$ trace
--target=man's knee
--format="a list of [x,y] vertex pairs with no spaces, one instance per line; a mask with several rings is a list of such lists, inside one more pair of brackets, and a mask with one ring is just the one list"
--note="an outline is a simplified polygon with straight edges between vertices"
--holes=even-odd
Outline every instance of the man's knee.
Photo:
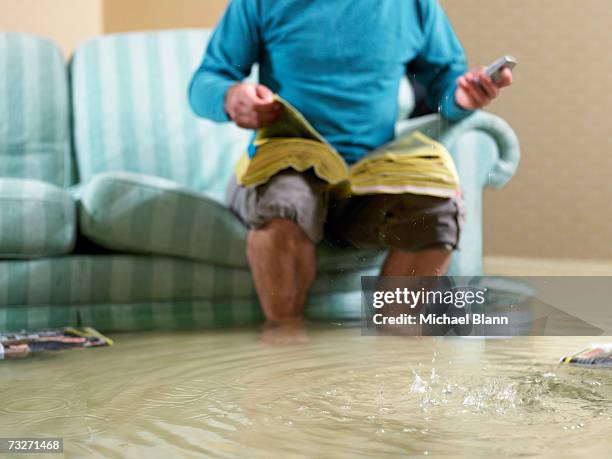
[[246,248],[248,258],[251,259],[257,256],[257,251],[261,249],[266,250],[281,250],[291,253],[313,244],[307,235],[299,225],[291,219],[283,218],[273,218],[258,228],[250,230],[248,235]]
[[323,238],[323,226],[326,218],[328,201],[328,188],[326,183],[319,179],[312,172],[300,173],[291,170],[282,172],[271,178],[268,183],[257,188],[251,195],[251,200],[248,210],[244,219],[251,228],[262,229],[267,227],[270,231],[277,231],[282,238],[284,230],[295,232],[295,228],[289,222],[295,223],[311,241],[316,244]]
[[462,204],[458,198],[441,198],[408,194],[403,195],[382,195],[360,196],[347,202],[338,214],[334,216],[336,223],[339,228],[338,233],[344,240],[359,248],[387,248],[410,252],[415,252],[428,249],[440,249],[453,250],[458,246],[463,220]]

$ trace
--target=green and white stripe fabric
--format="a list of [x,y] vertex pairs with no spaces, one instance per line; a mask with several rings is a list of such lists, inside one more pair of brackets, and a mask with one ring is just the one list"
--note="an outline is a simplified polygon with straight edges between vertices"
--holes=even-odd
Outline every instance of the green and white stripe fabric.
[[[162,328],[179,328],[232,326],[258,322],[262,317],[248,269],[232,269],[176,258],[120,255],[82,255],[26,261],[13,260],[0,263],[0,331],[27,328],[61,326],[83,324],[111,331]],[[361,311],[360,286],[361,275],[374,275],[375,269],[343,273],[319,273],[311,292],[307,315],[312,318],[325,319],[357,319]],[[336,300],[345,297],[353,300]]]
[[63,254],[70,252],[74,246],[76,230],[75,204],[70,194],[65,190],[54,185],[36,180],[9,178],[0,178],[0,258],[18,258],[48,256]]
[[187,89],[192,74],[202,57],[210,32],[206,30],[177,30],[173,31],[129,33],[97,38],[78,48],[71,64],[74,117],[75,145],[81,180],[86,181],[98,173],[108,171],[128,171],[166,178],[198,191],[207,191],[220,198],[237,159],[246,148],[250,133],[236,127],[231,123],[217,124],[197,118],[190,109],[187,97]]
[[[230,268],[178,258],[123,255],[72,255],[70,256],[32,260],[13,260],[0,262],[0,307],[25,305],[55,305],[146,302],[201,299],[257,298],[249,269]],[[360,275],[373,275],[374,269],[341,273],[319,272],[311,290],[313,294],[324,294],[342,291],[360,290]]]
[[57,46],[49,40],[31,35],[11,33],[0,33],[0,177],[28,178],[40,180],[64,187],[71,183],[70,133],[70,113],[68,99],[68,80],[63,57]]
[[[103,332],[221,328],[258,324],[264,321],[260,306],[255,298],[232,298],[223,300],[180,300],[168,302],[136,302],[124,304],[114,303],[83,305],[32,305],[25,307],[0,307],[0,331],[10,331],[27,329],[56,328],[63,327],[69,324],[73,326],[91,326]],[[325,321],[355,321],[360,319],[361,309],[361,291],[354,291],[310,296],[305,308],[305,317],[310,320]]]
[[80,228],[83,234],[102,246],[117,251],[172,255],[203,260],[223,265],[236,266],[245,266],[244,246],[245,228],[224,206],[200,193],[193,191],[170,180],[138,174],[123,172],[110,172],[96,175],[81,190],[79,209]]
[[[97,175],[80,189],[79,219],[81,232],[100,245],[116,251],[170,255],[205,261],[221,266],[248,268],[245,252],[246,230],[243,224],[222,205],[204,194],[195,192],[175,182],[164,179],[126,172],[110,172]],[[339,250],[322,245],[318,252],[318,270],[352,270],[373,267],[380,265],[382,254],[376,251]]]

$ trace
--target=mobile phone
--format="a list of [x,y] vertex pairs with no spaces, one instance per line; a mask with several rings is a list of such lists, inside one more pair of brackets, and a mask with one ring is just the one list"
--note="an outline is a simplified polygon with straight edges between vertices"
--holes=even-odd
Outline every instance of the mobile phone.
[[493,83],[497,83],[501,77],[501,73],[504,68],[508,68],[512,70],[518,63],[518,60],[514,57],[510,55],[505,55],[498,59],[493,63],[485,69],[486,74],[491,77]]

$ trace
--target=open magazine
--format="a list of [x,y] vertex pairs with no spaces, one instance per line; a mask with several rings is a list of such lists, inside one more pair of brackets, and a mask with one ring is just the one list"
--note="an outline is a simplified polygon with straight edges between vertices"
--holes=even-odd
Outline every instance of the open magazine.
[[46,351],[57,351],[70,349],[109,346],[113,344],[112,340],[90,327],[78,328],[67,327],[68,328],[30,332],[22,332],[0,333],[0,359],[25,357],[31,354]]
[[257,130],[252,147],[256,150],[252,158],[246,152],[238,162],[235,170],[238,183],[244,186],[255,186],[265,183],[274,175],[284,169],[291,168],[299,172],[312,168],[317,176],[331,185],[336,195],[391,194],[410,193],[450,198],[459,192],[459,178],[452,158],[444,146],[421,133],[415,132],[380,147],[349,167],[341,156],[310,124],[295,108],[279,96],[275,96],[276,100],[285,107],[280,118],[268,126]]

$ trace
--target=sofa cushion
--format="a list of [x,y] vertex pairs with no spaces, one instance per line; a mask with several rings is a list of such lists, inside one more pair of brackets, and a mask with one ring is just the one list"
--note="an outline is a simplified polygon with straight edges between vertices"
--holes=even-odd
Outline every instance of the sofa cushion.
[[70,185],[71,171],[68,90],[68,80],[63,56],[56,45],[47,39],[29,35],[13,33],[0,33],[0,119],[0,177],[32,178],[61,186]]
[[[205,194],[192,191],[174,182],[164,179],[125,172],[110,172],[94,176],[80,191],[79,220],[82,233],[104,247],[118,251],[170,255],[206,261],[219,265],[248,268],[245,252],[246,227],[221,204]],[[318,252],[318,270],[332,271],[353,270],[377,266],[381,262],[379,252],[350,250],[333,248],[323,245]]]
[[[32,260],[12,260],[0,262],[0,331],[86,325],[106,331],[232,326],[258,323],[263,319],[249,270],[235,269],[178,258],[123,255],[70,255],[61,257]],[[305,312],[307,317],[314,319],[333,320],[359,319],[361,312],[360,275],[373,275],[371,269],[360,272],[340,273],[319,273],[310,293]]]
[[[186,330],[208,328],[221,328],[260,324],[263,320],[263,315],[256,298],[227,298],[225,299],[192,299],[154,302],[108,303],[77,304],[71,305],[23,305],[5,308],[0,307],[0,331],[18,331],[26,329],[31,330],[85,325],[93,327],[102,332],[114,332],[158,330]],[[304,316],[309,320],[338,321],[357,321],[361,316],[361,291],[356,291],[334,293],[329,295],[311,295],[305,306]]]
[[202,57],[210,32],[204,29],[130,33],[95,38],[76,50],[71,66],[74,115],[75,149],[81,179],[86,180],[103,171],[128,171],[167,178],[195,190],[206,190],[220,197],[237,158],[244,152],[250,136],[249,131],[240,129],[231,123],[219,124],[197,118],[189,108],[187,90],[191,76]]
[[35,180],[25,179],[0,178],[0,258],[12,258],[46,256],[62,254],[70,252],[74,246],[76,229],[75,205],[71,196],[67,191],[56,186]]
[[[179,330],[205,328],[211,329],[261,324],[264,320],[261,308],[256,298],[229,298],[218,300],[188,300],[169,302],[83,305],[62,307],[61,309],[76,310],[80,323],[90,325],[103,332],[143,331],[148,330]],[[309,320],[331,322],[358,321],[361,316],[361,290],[320,295],[316,294],[310,295],[304,309],[305,318]],[[24,319],[24,313],[6,316],[13,321],[7,323],[13,330],[27,328],[23,323],[15,323]],[[60,315],[69,317],[68,311]],[[0,329],[4,324],[0,318]],[[25,320],[30,318],[27,314]],[[24,308],[26,313],[29,308]]]
[[[0,263],[0,308],[24,305],[61,305],[84,304],[167,302],[197,299],[220,300],[234,298],[257,299],[249,269],[225,267],[192,260],[170,257],[118,254],[100,255],[76,255],[30,260],[5,260]],[[314,295],[326,295],[338,292],[361,291],[360,275],[372,275],[373,269],[340,273],[319,273],[310,293]]]

